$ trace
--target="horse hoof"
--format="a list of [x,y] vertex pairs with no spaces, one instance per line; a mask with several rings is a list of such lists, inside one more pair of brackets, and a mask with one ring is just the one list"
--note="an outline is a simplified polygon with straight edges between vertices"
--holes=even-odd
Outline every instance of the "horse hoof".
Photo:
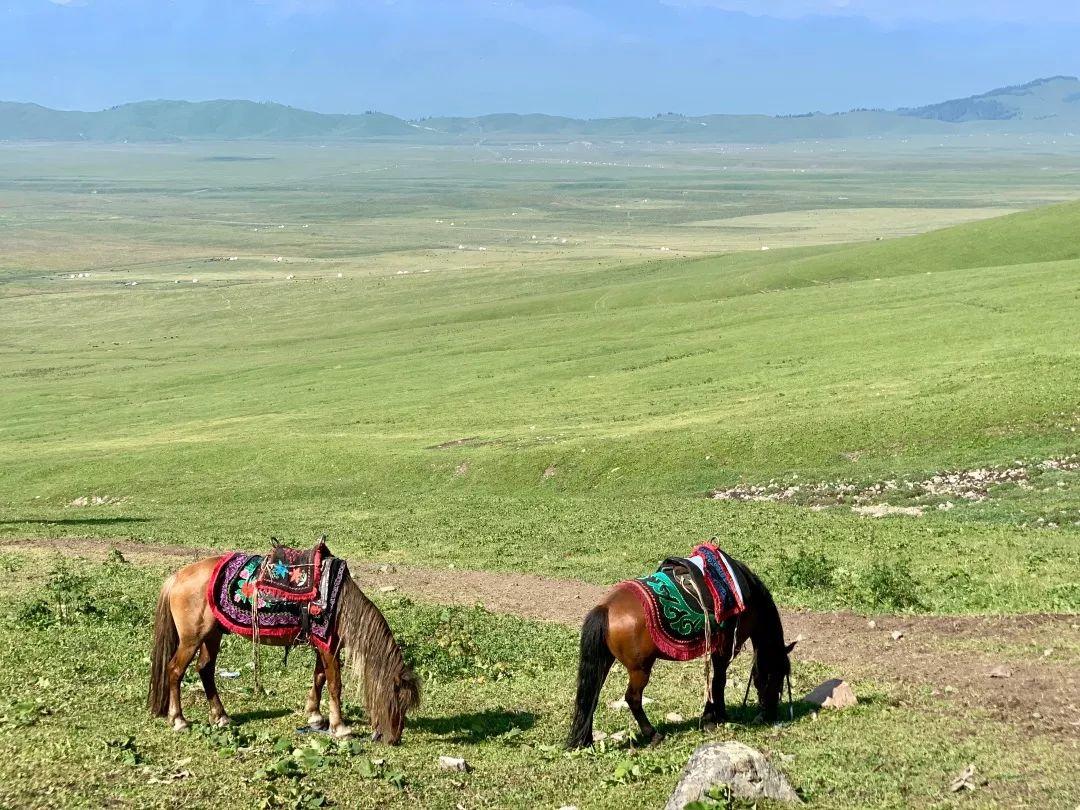
[[352,727],[343,725],[332,730],[333,736],[338,739],[342,739],[350,737],[353,733]]
[[704,720],[701,724],[701,730],[705,732],[711,732],[717,729],[718,725],[715,721],[711,720]]
[[658,732],[654,734],[648,743],[648,748],[657,748],[663,741],[666,736]]
[[308,725],[311,729],[318,730],[326,730],[329,725],[328,720],[320,714],[316,713],[312,713],[308,719]]
[[232,721],[231,717],[227,715],[222,715],[214,720],[212,723],[218,727],[226,727],[231,725]]
[[178,717],[173,720],[173,731],[180,732],[188,730],[189,724],[184,718]]

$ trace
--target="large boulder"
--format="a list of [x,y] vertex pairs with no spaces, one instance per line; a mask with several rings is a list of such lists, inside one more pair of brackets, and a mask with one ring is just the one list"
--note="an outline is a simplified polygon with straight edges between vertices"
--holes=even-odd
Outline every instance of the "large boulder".
[[675,789],[665,806],[665,810],[682,810],[687,804],[699,800],[714,786],[727,785],[733,797],[752,799],[764,798],[801,803],[800,799],[783,774],[778,770],[759,752],[737,741],[705,743],[693,752]]

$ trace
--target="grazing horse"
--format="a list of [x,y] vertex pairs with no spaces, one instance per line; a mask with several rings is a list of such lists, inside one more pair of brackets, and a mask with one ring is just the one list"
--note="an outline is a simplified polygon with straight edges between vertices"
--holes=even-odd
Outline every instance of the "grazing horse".
[[[329,686],[329,730],[337,737],[347,737],[352,731],[344,722],[341,714],[342,650],[353,671],[363,670],[366,708],[374,739],[394,745],[401,740],[407,710],[419,704],[420,684],[406,662],[382,613],[363,593],[345,570],[333,626],[334,645],[325,649],[316,645],[314,680],[304,708],[312,727],[325,728],[327,724],[320,711],[323,684]],[[199,652],[198,671],[209,704],[211,722],[223,727],[231,722],[215,686],[215,665],[222,636],[229,631],[216,617],[207,592],[220,565],[229,560],[232,554],[196,561],[167,578],[161,590],[156,610],[148,707],[157,716],[167,717],[175,730],[182,731],[189,725],[182,713],[180,683],[191,660]],[[296,639],[258,635],[259,643],[286,646]]]
[[705,621],[705,631],[709,636],[703,650],[677,658],[659,649],[641,600],[629,586],[636,581],[619,582],[586,616],[581,633],[579,667],[575,711],[567,743],[568,748],[588,747],[593,744],[593,719],[602,687],[615,660],[619,660],[628,671],[629,679],[625,700],[640,728],[643,741],[655,745],[663,738],[652,725],[642,707],[642,696],[656,660],[683,660],[710,652],[712,677],[708,685],[701,726],[708,731],[727,721],[724,693],[728,666],[748,639],[753,643],[754,655],[751,677],[759,697],[760,715],[765,721],[775,721],[784,681],[790,676],[790,653],[796,643],[786,644],[779,612],[770,592],[757,576],[738,560],[723,555],[742,603],[736,620],[717,625]]

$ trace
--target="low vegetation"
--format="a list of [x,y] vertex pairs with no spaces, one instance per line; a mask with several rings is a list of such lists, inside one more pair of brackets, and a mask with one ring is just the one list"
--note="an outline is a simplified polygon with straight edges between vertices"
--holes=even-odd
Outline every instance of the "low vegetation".
[[[219,665],[219,687],[237,725],[220,730],[206,724],[198,678],[191,673],[183,689],[195,726],[179,735],[144,710],[150,610],[165,569],[137,567],[118,558],[104,565],[77,559],[51,561],[36,554],[5,556],[5,565],[19,567],[22,585],[2,597],[0,612],[10,630],[0,640],[0,692],[0,805],[25,807],[194,804],[275,807],[557,807],[568,804],[595,808],[659,805],[673,786],[690,751],[707,736],[696,730],[701,672],[699,665],[660,665],[649,691],[651,711],[668,737],[660,748],[636,750],[627,739],[601,742],[592,752],[562,752],[575,673],[575,635],[569,628],[525,622],[474,608],[438,608],[390,595],[376,597],[425,682],[425,704],[410,722],[403,745],[394,749],[367,742],[361,724],[356,738],[344,741],[303,733],[302,700],[310,683],[311,651],[294,650],[286,667],[271,653],[261,656],[266,695],[254,694],[247,642],[227,638]],[[939,700],[880,684],[859,682],[860,707],[812,718],[802,706],[795,722],[769,728],[747,724],[755,707],[740,710],[732,697],[733,723],[715,734],[740,739],[771,754],[807,800],[820,807],[883,806],[945,802],[952,778],[970,762],[978,767],[981,801],[1060,804],[1075,793],[1068,766],[1076,752],[1011,733],[977,715],[960,717]],[[25,615],[24,605],[63,581],[68,602],[83,606],[44,623]],[[605,708],[620,695],[626,677],[615,672],[605,692],[597,728],[609,734],[633,729],[630,715]],[[805,663],[794,672],[796,692],[810,689],[825,671]],[[440,755],[463,756],[472,768],[467,774],[439,770]],[[734,692],[746,676],[744,660],[734,666]],[[360,700],[346,704],[350,715],[362,721]],[[661,720],[673,711],[688,719],[676,722]]]

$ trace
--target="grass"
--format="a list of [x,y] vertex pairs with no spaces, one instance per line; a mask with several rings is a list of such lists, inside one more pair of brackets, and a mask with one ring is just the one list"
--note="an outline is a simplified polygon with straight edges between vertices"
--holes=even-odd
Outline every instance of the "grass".
[[[896,555],[908,559],[923,595],[911,604],[942,612],[1077,610],[1076,473],[1065,473],[1059,489],[1015,492],[924,518],[869,521],[835,509],[820,514],[781,506],[710,503],[703,493],[740,482],[874,481],[1076,452],[1078,362],[1075,319],[1079,206],[1067,204],[884,242],[646,260],[641,247],[532,245],[530,230],[549,233],[639,186],[643,170],[574,168],[574,176],[610,175],[604,184],[557,195],[565,168],[479,166],[464,175],[477,194],[470,204],[444,184],[460,164],[431,168],[414,156],[362,152],[359,170],[345,171],[349,155],[334,149],[303,173],[290,146],[266,161],[215,163],[185,146],[175,153],[136,152],[130,165],[106,151],[62,151],[51,175],[13,177],[6,182],[30,201],[6,216],[15,239],[2,340],[0,532],[16,536],[89,534],[181,543],[260,546],[271,531],[301,543],[325,530],[345,553],[431,563],[529,570],[606,581],[642,571],[649,562],[711,534],[769,575],[792,548],[829,552],[845,572],[833,588],[787,587],[788,605],[879,608],[866,584],[875,566]],[[664,185],[650,197],[631,197],[644,229],[672,238],[679,220],[700,221],[703,207]],[[439,251],[425,241],[448,222],[490,225],[494,217],[512,228],[513,240],[485,252]],[[102,252],[102,269],[89,280],[17,269],[21,255],[57,269],[86,246]],[[342,209],[335,221],[324,202],[305,212],[284,190],[309,188],[322,176]],[[193,254],[244,255],[266,231],[272,252],[309,258],[284,270],[263,252],[234,262],[194,261]],[[533,194],[549,212],[499,210],[478,208]],[[765,172],[743,210],[765,209],[776,182]],[[638,228],[587,218],[581,227],[612,238]],[[67,504],[90,494],[120,499],[118,504],[77,509]],[[802,187],[801,175],[786,186],[812,206],[825,191]],[[368,195],[374,212],[361,220],[350,190]],[[398,174],[398,183],[366,178],[385,164]],[[116,263],[126,246],[139,261]]]
[[[62,570],[68,597],[82,600],[91,613],[69,613],[69,621],[45,625],[25,620],[25,599],[41,593],[51,571],[39,556],[8,555],[6,565],[22,572],[24,587],[3,597],[9,632],[0,641],[5,666],[0,671],[0,802],[7,806],[173,806],[180,804],[259,806],[314,806],[318,800],[354,807],[601,807],[658,806],[673,786],[690,751],[706,737],[694,728],[702,678],[698,665],[660,665],[650,688],[652,715],[668,736],[660,748],[635,751],[626,742],[600,745],[596,751],[569,755],[561,750],[573,688],[575,639],[571,630],[463,608],[442,609],[384,596],[378,600],[426,684],[425,704],[410,721],[404,746],[392,749],[358,740],[342,745],[295,732],[305,722],[299,710],[310,681],[311,651],[296,650],[285,669],[271,650],[262,657],[268,696],[253,694],[247,644],[231,637],[224,646],[219,671],[239,671],[240,678],[219,680],[226,706],[240,724],[222,733],[205,725],[205,702],[190,676],[183,692],[194,731],[179,736],[144,711],[149,610],[164,571],[115,561],[102,565],[76,561]],[[808,801],[820,807],[891,807],[949,802],[948,782],[971,761],[988,784],[971,797],[975,804],[1037,802],[1063,807],[1079,798],[1066,764],[1075,760],[1076,750],[1022,737],[975,716],[957,717],[939,702],[874,683],[856,683],[862,703],[854,710],[812,718],[801,710],[795,723],[766,728],[745,723],[754,709],[734,710],[736,722],[718,733],[769,752]],[[606,689],[597,727],[609,733],[630,728],[629,715],[605,708],[624,688],[625,675],[616,670]],[[473,768],[467,775],[437,770],[439,755],[463,756]],[[795,671],[795,691],[811,687],[824,671],[808,664]],[[737,665],[733,696],[745,677],[744,662]],[[661,720],[673,710],[689,719],[680,723]],[[348,712],[359,721],[360,708],[350,703]]]
[[[952,143],[846,142],[753,148],[637,145],[420,149],[269,144],[114,147],[0,145],[0,307],[0,537],[128,537],[142,542],[261,549],[270,533],[302,545],[325,530],[338,554],[385,562],[532,572],[604,582],[638,574],[710,534],[762,574],[784,607],[942,613],[1019,613],[1080,610],[1077,470],[1044,471],[974,502],[888,489],[876,500],[928,506],[924,517],[863,518],[839,503],[717,502],[706,493],[742,484],[776,489],[923,480],[941,471],[1027,463],[1078,453],[1077,203],[1080,180],[1071,146],[986,139]],[[311,745],[294,731],[310,662],[299,652],[265,699],[252,694],[244,644],[226,645],[226,705],[244,721],[236,733],[175,735],[143,713],[148,611],[163,570],[82,563],[51,572],[17,554],[5,555],[7,631],[0,633],[0,805],[196,804],[414,806],[656,806],[700,736],[687,720],[657,752],[611,747],[567,758],[559,749],[571,697],[576,643],[571,631],[484,613],[379,599],[427,683],[427,700],[400,749]],[[808,800],[827,807],[949,804],[948,781],[971,761],[989,782],[966,802],[1076,804],[1076,788],[1062,777],[1076,750],[890,684],[858,682],[859,709],[775,729],[737,725],[723,732],[775,754]],[[661,711],[695,716],[700,671],[671,665],[649,687]],[[464,755],[475,767],[466,776],[437,771],[439,754]],[[808,665],[797,673],[797,690],[833,673]],[[604,712],[599,727],[616,732],[627,718]]]

